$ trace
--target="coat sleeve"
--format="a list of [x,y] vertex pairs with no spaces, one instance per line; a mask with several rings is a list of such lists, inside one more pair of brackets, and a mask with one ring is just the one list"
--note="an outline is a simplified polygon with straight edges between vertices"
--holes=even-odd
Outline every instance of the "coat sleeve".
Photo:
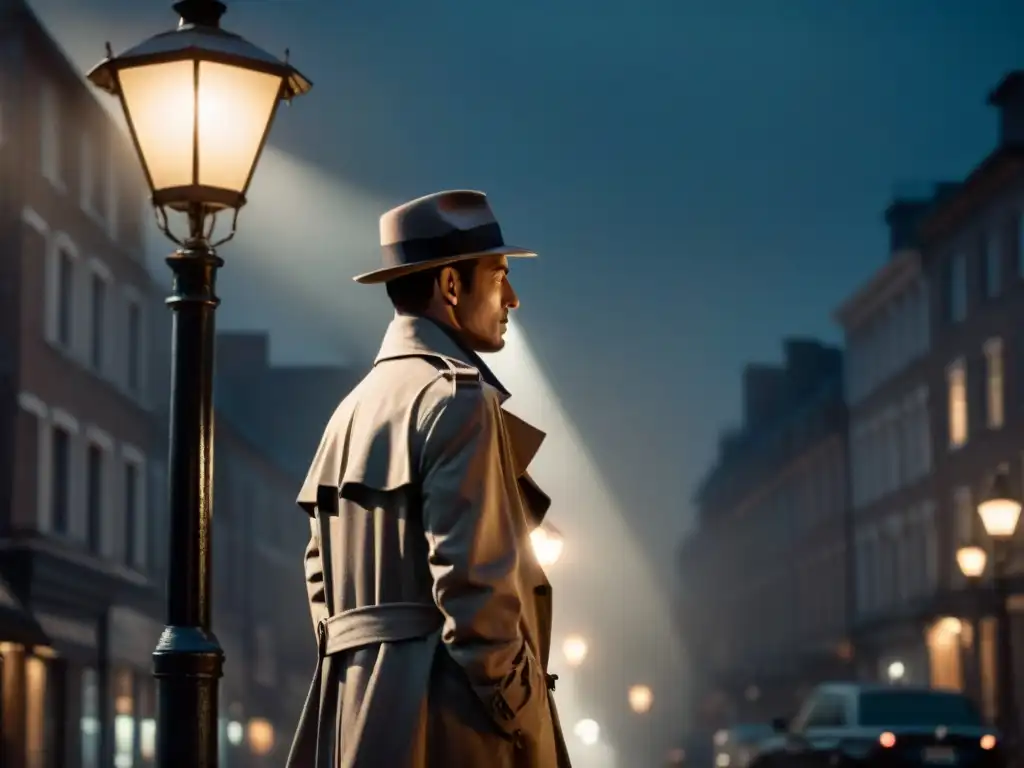
[[518,581],[518,565],[522,543],[509,493],[516,486],[506,478],[499,413],[479,387],[459,388],[435,409],[428,426],[421,456],[423,522],[428,541],[434,600],[444,615],[443,641],[452,658],[464,669],[471,685],[488,708],[496,724],[510,736],[532,731],[532,714],[544,699],[543,673],[521,634],[520,625],[522,610]]
[[324,579],[319,548],[319,538],[317,534],[315,517],[310,517],[310,527],[311,535],[305,551],[304,560],[305,580],[315,636],[318,624],[321,620],[329,618],[325,600]]

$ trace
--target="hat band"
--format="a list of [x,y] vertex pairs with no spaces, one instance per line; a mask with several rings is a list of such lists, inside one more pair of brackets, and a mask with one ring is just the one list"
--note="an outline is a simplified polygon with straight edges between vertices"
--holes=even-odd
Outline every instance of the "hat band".
[[500,248],[505,245],[500,226],[496,221],[466,230],[452,230],[441,236],[406,240],[382,246],[384,267],[389,268],[446,259]]

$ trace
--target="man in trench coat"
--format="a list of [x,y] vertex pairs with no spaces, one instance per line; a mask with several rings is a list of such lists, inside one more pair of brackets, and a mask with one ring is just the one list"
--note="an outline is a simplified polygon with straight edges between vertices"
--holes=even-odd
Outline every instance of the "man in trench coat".
[[550,502],[526,472],[544,434],[500,407],[509,394],[476,353],[501,350],[510,310],[519,304],[508,278],[509,257],[536,255],[507,245],[484,193],[454,190],[425,196],[385,213],[380,222],[384,267],[355,279],[362,283],[384,283],[396,310],[371,371],[337,408],[326,429],[297,501],[310,516],[312,535],[305,555],[308,596],[319,650],[317,668],[288,760],[290,768],[570,768],[553,698],[554,676],[547,673],[551,627],[551,587],[530,546],[530,531],[542,521]]

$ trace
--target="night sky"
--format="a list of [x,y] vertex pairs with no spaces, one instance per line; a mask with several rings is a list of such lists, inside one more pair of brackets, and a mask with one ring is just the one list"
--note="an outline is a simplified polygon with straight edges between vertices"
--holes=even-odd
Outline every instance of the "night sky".
[[[1013,0],[523,0],[507,3],[460,0],[237,0],[223,24],[273,51],[291,50],[291,60],[314,81],[314,90],[281,114],[242,221],[240,241],[225,252],[223,319],[228,327],[272,327],[275,355],[281,361],[362,360],[375,349],[389,312],[382,289],[353,285],[349,277],[376,265],[377,216],[389,206],[436,189],[468,187],[488,191],[509,241],[538,250],[542,259],[515,266],[512,278],[523,300],[518,318],[553,387],[592,451],[662,582],[671,582],[674,549],[690,515],[694,485],[713,457],[718,432],[739,418],[739,369],[748,360],[778,360],[782,335],[818,335],[837,342],[832,310],[887,257],[882,213],[897,186],[964,176],[993,146],[996,122],[984,98],[1005,71],[1024,64],[1024,6]],[[117,50],[175,23],[168,3],[132,0],[35,0],[34,5],[81,68],[97,61],[108,38]]]

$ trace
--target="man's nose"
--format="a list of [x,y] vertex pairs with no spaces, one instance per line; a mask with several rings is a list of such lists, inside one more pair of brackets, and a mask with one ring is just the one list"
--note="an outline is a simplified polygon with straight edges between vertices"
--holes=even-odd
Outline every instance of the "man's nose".
[[505,306],[511,309],[517,309],[520,303],[518,296],[514,289],[510,283],[506,283],[506,289]]

